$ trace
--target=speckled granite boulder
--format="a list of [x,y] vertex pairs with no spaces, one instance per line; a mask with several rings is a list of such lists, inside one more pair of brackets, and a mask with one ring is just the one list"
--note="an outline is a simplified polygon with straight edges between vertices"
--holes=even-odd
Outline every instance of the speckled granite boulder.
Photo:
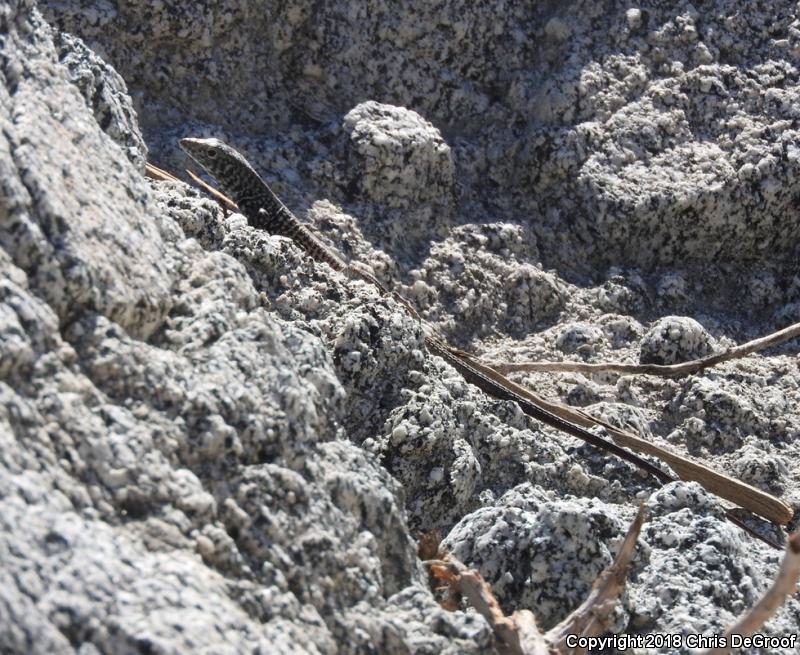
[[[94,116],[87,111],[86,102],[68,67],[59,64],[50,31],[37,12],[24,11],[17,16],[10,12],[19,27],[10,32],[5,48],[5,83],[0,90],[3,100],[5,138],[0,141],[3,216],[0,242],[13,259],[13,264],[27,273],[27,285],[53,309],[62,325],[73,322],[84,306],[120,324],[134,334],[146,336],[152,333],[172,307],[170,292],[175,276],[167,269],[170,258],[161,238],[162,227],[149,216],[148,187],[142,176],[133,174],[121,146],[97,127]],[[75,134],[74,138],[62,137],[58,147],[53,147],[54,134]],[[33,35],[47,40],[40,48]],[[118,256],[128,251],[130,259]],[[97,153],[91,158],[85,157],[87,152]]]
[[[717,633],[768,586],[779,556],[725,521],[718,501],[691,484],[660,488],[629,465],[529,419],[514,403],[492,401],[423,348],[421,326],[388,297],[312,262],[287,240],[258,232],[196,191],[171,183],[147,184],[139,174],[131,105],[110,73],[76,43],[59,53],[29,3],[9,3],[3,51],[0,236],[1,299],[0,523],[0,650],[14,653],[191,651],[307,653],[492,653],[487,625],[473,614],[445,613],[434,603],[412,549],[416,529],[440,529],[449,546],[485,569],[507,609],[525,606],[552,623],[564,618],[611,556],[639,501],[652,512],[613,629],[631,634],[690,629]],[[649,344],[682,358],[717,343],[721,348],[786,325],[800,304],[795,189],[796,8],[787,2],[646,2],[635,7],[604,3],[483,4],[453,0],[420,7],[372,0],[357,10],[340,3],[86,3],[68,0],[43,6],[50,20],[74,32],[121,72],[135,101],[152,159],[178,173],[185,162],[174,148],[176,136],[215,134],[241,148],[288,205],[346,257],[359,259],[404,293],[452,342],[497,360],[637,361]],[[684,379],[609,374],[523,374],[515,378],[545,396],[563,399],[775,493],[800,508],[800,424],[796,343]],[[664,316],[695,317],[707,338],[682,347],[644,333]],[[800,624],[800,603],[791,599],[765,631],[786,634]],[[576,325],[590,326],[590,348],[559,348],[558,336]]]
[[[316,272],[285,239],[262,239],[250,229],[197,231],[208,243],[222,234],[224,247],[240,257],[206,249],[185,234],[176,218],[192,216],[186,228],[197,228],[194,206],[207,203],[175,190],[155,193],[109,133],[125,129],[126,114],[109,114],[116,126],[100,125],[56,49],[50,29],[27,3],[5,6],[0,157],[4,193],[0,202],[0,541],[0,651],[9,654],[195,652],[243,653],[486,652],[491,638],[485,623],[440,609],[427,589],[406,523],[398,485],[373,458],[342,438],[346,395],[313,324],[288,322],[264,308],[272,301],[255,288],[276,269],[299,266],[304,281]],[[97,88],[115,81],[97,67]],[[221,218],[218,208],[205,205],[209,219]],[[247,267],[263,268],[262,278],[250,278]]]
[[98,124],[109,136],[123,148],[129,159],[139,171],[143,171],[147,155],[147,147],[142,137],[136,114],[123,79],[114,69],[86,46],[82,40],[66,32],[58,32],[53,35],[58,54],[59,60],[66,68],[72,81],[82,93]]
[[[647,547],[640,562],[634,565],[634,583],[628,586],[628,607],[631,612],[631,624],[643,632],[698,634],[721,634],[724,625],[730,622],[758,599],[758,571],[753,569],[746,546],[734,526],[719,521],[723,509],[696,484],[674,483],[655,493],[647,503],[650,520],[643,530]],[[772,566],[778,565],[778,553],[771,552],[766,555]],[[673,583],[680,577],[681,585]]]
[[[617,517],[616,511],[596,500],[580,499],[549,499],[534,488],[522,485],[500,498],[493,507],[480,509],[467,516],[453,528],[444,544],[460,559],[472,563],[492,585],[493,590],[508,611],[534,607],[542,628],[550,628],[585,598],[597,576],[613,559],[607,547],[624,536],[625,527]],[[624,617],[618,616],[611,630],[619,630],[625,624]]]
[[455,337],[467,340],[498,330],[512,334],[526,334],[555,322],[567,302],[562,281],[536,263],[539,257],[535,240],[530,232],[522,226],[492,222],[479,225],[461,226],[451,229],[447,238],[432,244],[424,260],[409,273],[410,281],[403,289],[406,297],[411,298],[427,318]]
[[[799,33],[795,2],[716,0],[706,3],[646,1],[633,6],[589,0],[560,4],[480,4],[457,0],[425,5],[374,0],[355,9],[339,2],[240,2],[215,5],[146,2],[104,3],[87,12],[84,3],[74,0],[45,3],[50,20],[81,36],[119,69],[140,103],[150,142],[158,159],[172,151],[176,125],[201,123],[248,138],[301,142],[308,160],[331,149],[330,128],[367,98],[415,111],[445,134],[459,183],[458,209],[480,217],[497,213],[529,220],[545,248],[547,262],[586,271],[613,264],[649,267],[712,260],[745,263],[764,256],[791,261],[800,229],[792,216],[800,155],[796,122],[800,98],[796,52]],[[299,121],[307,128],[302,140],[288,134]],[[335,201],[347,200],[347,185],[341,186]]]
[[687,317],[668,316],[658,320],[642,338],[640,349],[640,363],[673,364],[698,359],[713,353],[714,340],[699,322]]
[[390,208],[410,208],[422,205],[447,206],[454,191],[453,166],[450,155],[450,149],[437,129],[418,115],[403,108],[372,102],[360,104],[344,116],[342,130],[348,138],[348,150],[345,161],[347,171],[362,201],[386,206]]
[[355,203],[364,223],[371,226],[370,235],[372,239],[388,242],[396,253],[414,253],[424,249],[431,235],[443,234],[452,210],[455,190],[454,171],[450,148],[436,128],[416,113],[403,108],[370,101],[358,105],[344,116],[341,127],[342,152],[337,157],[341,162],[342,179],[348,200]]
[[585,356],[597,352],[598,348],[602,345],[604,336],[603,331],[597,326],[582,324],[575,324],[571,325],[567,325],[560,333],[556,342],[557,347],[563,352],[568,354],[577,353]]

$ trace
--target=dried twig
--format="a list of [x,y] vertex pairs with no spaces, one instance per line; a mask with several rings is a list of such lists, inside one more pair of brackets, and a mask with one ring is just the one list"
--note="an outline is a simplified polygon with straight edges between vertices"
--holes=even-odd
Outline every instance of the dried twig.
[[424,561],[429,560],[441,559],[444,555],[440,550],[441,535],[438,529],[425,533],[420,533],[418,537],[417,548],[417,554],[420,560]]
[[642,374],[666,377],[688,375],[729,360],[738,359],[750,354],[782,343],[800,336],[800,323],[796,323],[774,333],[699,359],[672,365],[640,364],[610,363],[558,362],[520,362],[516,363],[494,362],[487,364],[501,373],[524,372],[575,372],[588,374],[606,372],[612,372],[624,374]]
[[429,568],[432,579],[444,584],[447,594],[441,603],[445,609],[456,610],[463,598],[486,620],[495,634],[498,650],[503,655],[549,655],[553,653],[565,654],[572,652],[566,645],[566,639],[569,634],[585,637],[596,636],[606,629],[609,616],[624,586],[627,573],[644,519],[644,508],[640,506],[636,519],[630,528],[614,561],[600,575],[595,582],[588,598],[563,621],[546,634],[542,634],[537,625],[533,613],[527,610],[518,610],[510,616],[504,615],[488,584],[476,570],[468,568],[452,555],[439,553],[440,559],[423,562]]
[[577,650],[571,651],[566,645],[566,637],[571,634],[580,637],[590,637],[599,635],[607,629],[611,612],[624,588],[627,575],[641,528],[644,521],[644,508],[642,504],[612,564],[603,571],[595,582],[587,599],[567,617],[545,635],[546,639],[562,653],[581,652]]
[[768,621],[785,601],[787,596],[793,595],[797,590],[797,585],[800,578],[800,529],[789,536],[785,553],[780,569],[773,584],[756,605],[752,608],[733,625],[728,628],[724,635],[726,646],[707,650],[705,655],[723,655],[731,652],[731,639],[733,635],[745,637],[752,635]]
[[[584,655],[587,649],[580,647],[570,648],[567,644],[568,635],[576,639],[596,637],[607,629],[610,615],[625,586],[627,575],[644,518],[644,508],[641,506],[613,562],[598,576],[587,599],[559,624],[544,634],[538,629],[533,613],[527,610],[518,610],[510,616],[504,615],[488,584],[476,570],[468,568],[456,558],[437,549],[438,559],[425,561],[433,581],[440,583],[439,590],[447,592],[441,603],[444,608],[453,611],[459,608],[462,599],[466,600],[489,624],[496,636],[498,652],[502,655]],[[707,650],[704,655],[725,655],[731,652],[731,639],[734,635],[744,637],[754,634],[770,619],[789,596],[795,593],[800,575],[800,530],[790,535],[782,564],[774,583],[757,604],[724,633],[725,646]],[[431,543],[429,539],[424,549],[431,553]]]
[[446,609],[453,610],[457,608],[462,597],[484,618],[492,629],[497,640],[498,652],[502,655],[548,655],[549,651],[547,643],[536,625],[533,614],[526,610],[517,611],[510,617],[505,616],[493,594],[490,586],[476,570],[468,568],[456,558],[447,553],[442,560],[430,560],[423,563],[429,568],[432,579],[445,583],[448,593],[441,605]]
[[209,185],[190,170],[186,169],[186,172],[194,182],[205,190],[226,208],[232,211],[238,211],[238,205],[225,195]]
[[567,421],[585,428],[602,427],[618,445],[636,452],[655,456],[669,465],[681,479],[696,481],[709,491],[775,523],[784,524],[789,522],[793,516],[793,510],[781,500],[769,494],[719,472],[689,458],[652,443],[636,435],[590,415],[583,410],[545,399],[529,389],[511,381],[466,353],[460,353],[461,357],[490,377],[497,379],[504,387],[525,398],[535,405]]
[[145,174],[152,179],[163,181],[175,182],[179,181],[175,176],[164,170],[159,168],[149,162],[145,162]]
[[498,650],[502,655],[547,655],[549,650],[545,641],[536,624],[533,614],[525,609],[506,617],[502,611],[489,586],[476,570],[466,570],[459,576],[459,587],[466,599],[487,621],[498,639],[501,646]]

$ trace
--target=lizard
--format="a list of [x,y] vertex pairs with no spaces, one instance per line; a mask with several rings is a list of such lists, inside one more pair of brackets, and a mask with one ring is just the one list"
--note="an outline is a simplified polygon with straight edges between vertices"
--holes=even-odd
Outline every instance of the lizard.
[[[214,178],[239,207],[250,225],[273,234],[289,237],[313,259],[327,264],[334,270],[361,279],[393,297],[422,325],[426,345],[430,352],[440,357],[462,375],[465,380],[497,399],[514,401],[529,416],[630,462],[665,484],[680,479],[633,452],[573,422],[542,406],[544,402],[470,355],[452,346],[428,324],[405,298],[393,291],[388,291],[373,275],[349,263],[325,244],[284,205],[241,153],[218,139],[183,138],[179,142],[182,149]],[[715,483],[714,492],[774,522],[786,524],[792,517],[791,509],[775,497],[676,454],[670,453],[671,460],[694,472],[682,478],[696,479],[698,469]],[[776,544],[746,526],[728,510],[728,518],[748,532],[772,545]],[[726,485],[732,485],[736,491],[727,497],[724,492]]]
[[[238,206],[252,226],[274,234],[290,237],[312,258],[326,263],[339,273],[348,268],[343,259],[320,241],[282,202],[239,152],[218,139],[205,139],[185,138],[180,140],[180,146],[217,181]],[[509,390],[499,388],[497,383],[466,362],[440,337],[430,332],[425,341],[431,351],[440,356],[472,383],[493,395],[516,401],[525,412],[552,426],[569,432],[593,445],[604,448],[646,470],[663,482],[674,481],[674,477],[647,461],[587,430],[573,425],[557,416],[533,405],[530,401]],[[359,268],[353,268],[353,274],[376,286],[382,292],[388,292],[374,277]],[[411,307],[412,316],[424,324],[417,311]],[[408,308],[407,301],[402,304]]]

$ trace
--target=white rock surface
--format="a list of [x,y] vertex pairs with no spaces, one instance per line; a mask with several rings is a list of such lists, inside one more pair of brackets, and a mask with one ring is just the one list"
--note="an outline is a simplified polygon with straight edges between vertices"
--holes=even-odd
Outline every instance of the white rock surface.
[[658,320],[642,338],[640,349],[640,359],[641,363],[666,364],[674,364],[702,358],[713,353],[714,340],[701,324],[692,318],[677,316],[669,316]]
[[[305,258],[288,240],[257,232],[195,190],[142,177],[143,158],[180,173],[177,136],[214,134],[242,149],[284,200],[346,256],[369,264],[383,282],[394,282],[451,341],[495,359],[654,360],[670,363],[715,351],[800,320],[797,199],[800,23],[795,2],[645,2],[633,5],[445,2],[399,6],[385,2],[98,3],[46,2],[11,0],[0,11],[0,572],[0,652],[14,653],[493,653],[492,634],[476,614],[443,612],[429,591],[412,543],[419,530],[439,529],[447,546],[485,574],[506,611],[526,607],[551,626],[583,600],[596,574],[610,561],[640,501],[650,513],[612,630],[619,633],[720,632],[767,588],[781,556],[725,520],[720,502],[693,483],[659,487],[628,465],[529,419],[514,405],[489,399],[425,349],[421,329],[394,301]],[[543,395],[564,399],[800,505],[800,384],[796,342],[681,380],[610,375],[530,374],[517,378]],[[800,603],[792,599],[764,629],[771,636],[798,632]]]
[[[453,653],[479,652],[488,645],[488,628],[470,616],[444,613],[426,590],[396,484],[378,462],[342,437],[345,393],[322,341],[309,330],[270,313],[242,262],[220,250],[206,250],[172,218],[195,214],[168,204],[209,205],[175,191],[155,193],[128,158],[127,140],[120,129],[103,132],[57,52],[51,32],[35,10],[19,5],[7,8],[9,34],[5,41],[1,158],[4,189],[0,225],[2,292],[0,411],[0,559],[3,563],[0,599],[0,651],[7,653],[265,653],[406,652],[424,637],[425,647]],[[230,251],[262,254],[264,237],[242,229],[227,236]],[[300,260],[292,253],[277,260],[283,268]],[[249,263],[269,270],[255,255]]]

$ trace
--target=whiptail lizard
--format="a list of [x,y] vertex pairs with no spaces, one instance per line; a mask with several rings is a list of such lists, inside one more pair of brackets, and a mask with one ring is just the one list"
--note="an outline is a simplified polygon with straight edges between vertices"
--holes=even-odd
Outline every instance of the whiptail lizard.
[[[679,479],[647,460],[608,440],[537,405],[518,391],[516,386],[494,370],[446,343],[403,297],[386,289],[369,273],[346,263],[342,258],[318,239],[278,198],[242,155],[238,151],[217,139],[184,138],[180,140],[180,146],[215,179],[238,206],[251,225],[271,233],[289,237],[315,260],[327,263],[334,270],[347,273],[374,285],[383,293],[389,293],[405,307],[415,319],[419,320],[426,334],[426,345],[432,353],[440,356],[453,367],[469,382],[495,398],[515,401],[526,414],[551,426],[577,437],[594,446],[610,452],[642,469],[664,484]],[[780,500],[731,478],[732,483],[748,488],[754,497],[753,505],[772,506],[772,520],[785,523],[788,509]],[[729,518],[749,532],[775,546],[773,542],[752,531],[728,512]],[[749,507],[753,511],[765,515],[764,511]],[[728,477],[714,472],[719,477]]]

